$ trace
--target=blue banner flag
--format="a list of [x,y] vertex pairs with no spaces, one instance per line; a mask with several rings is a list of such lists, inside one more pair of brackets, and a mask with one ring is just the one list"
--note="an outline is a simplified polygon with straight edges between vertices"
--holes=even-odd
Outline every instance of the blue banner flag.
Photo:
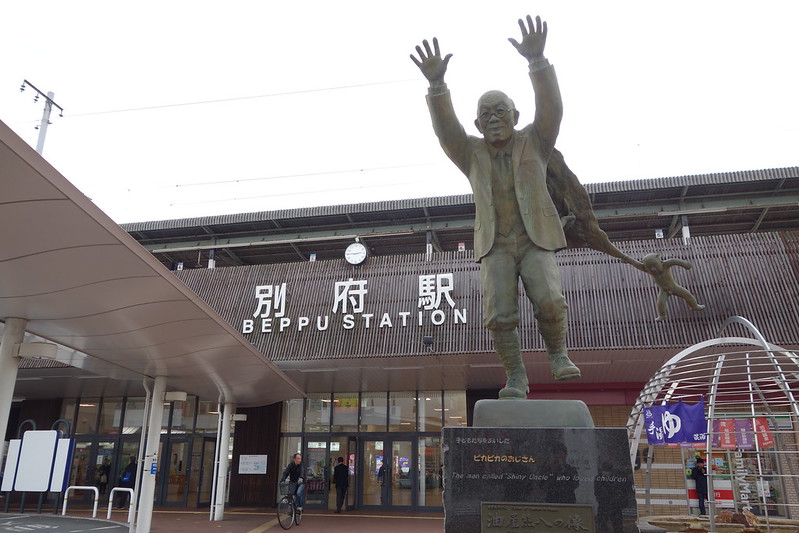
[[666,406],[658,405],[644,408],[644,413],[645,425],[647,436],[647,440],[650,445],[661,445],[665,444],[662,425],[663,410],[664,410]]
[[679,402],[675,404],[665,405],[656,405],[644,409],[645,424],[648,444],[657,445],[687,443],[705,443],[707,436],[707,425],[704,415],[704,399],[701,399],[697,404],[689,405]]

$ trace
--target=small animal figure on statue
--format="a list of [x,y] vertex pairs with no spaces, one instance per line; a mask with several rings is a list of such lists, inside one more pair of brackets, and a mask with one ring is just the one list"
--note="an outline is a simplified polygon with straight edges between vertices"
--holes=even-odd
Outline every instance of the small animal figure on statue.
[[645,256],[642,261],[646,272],[650,274],[659,288],[658,298],[656,307],[658,314],[655,320],[660,321],[664,320],[667,316],[667,300],[670,295],[674,295],[684,299],[692,310],[701,310],[706,307],[698,303],[693,294],[685,288],[676,283],[670,271],[671,267],[675,266],[679,266],[686,269],[692,269],[691,263],[680,259],[673,259],[662,260],[659,254],[652,253]]
[[693,266],[687,261],[676,259],[662,260],[658,254],[649,254],[641,261],[634,259],[617,248],[609,239],[607,235],[600,227],[592,207],[589,195],[577,177],[570,169],[559,151],[554,149],[547,168],[547,186],[560,215],[568,246],[578,248],[587,245],[593,249],[617,258],[650,275],[660,289],[657,303],[658,321],[664,320],[667,316],[666,303],[669,296],[674,295],[683,298],[693,310],[705,309],[704,305],[698,304],[696,298],[685,288],[677,284],[669,270],[674,265],[689,269]]

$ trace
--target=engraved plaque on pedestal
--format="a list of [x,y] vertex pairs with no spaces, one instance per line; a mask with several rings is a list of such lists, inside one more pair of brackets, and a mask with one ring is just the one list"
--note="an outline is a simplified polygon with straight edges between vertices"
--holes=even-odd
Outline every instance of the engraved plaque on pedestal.
[[588,505],[566,504],[551,504],[547,505],[523,503],[482,502],[481,507],[481,533],[519,533],[519,531],[545,531],[549,533],[595,533],[593,506]]
[[[637,512],[626,430],[622,428],[443,428],[445,533],[456,533],[505,530],[487,527],[484,504],[494,505],[494,520],[511,521],[504,505],[516,505],[521,518],[522,507],[531,504],[539,510],[567,508],[581,509],[571,525],[582,524],[579,529],[570,529],[571,533],[595,531],[599,533],[637,533]],[[535,533],[550,528],[541,527],[514,527],[513,531]],[[527,523],[537,520],[548,520],[543,513],[529,517]],[[557,519],[566,524],[569,519],[559,514]],[[590,522],[585,515],[589,507],[591,516]]]

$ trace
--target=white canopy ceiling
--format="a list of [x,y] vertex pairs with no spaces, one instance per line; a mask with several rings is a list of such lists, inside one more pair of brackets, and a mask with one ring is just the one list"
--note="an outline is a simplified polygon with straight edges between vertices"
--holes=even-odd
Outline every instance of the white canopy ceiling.
[[[211,400],[236,403],[241,406],[256,406],[305,395],[299,388],[159,262],[13,132],[0,121],[0,305],[0,320],[10,317],[26,319],[28,332],[64,346],[55,358],[110,380],[128,380],[166,376],[169,390],[180,390]],[[55,377],[50,385],[58,396]]]

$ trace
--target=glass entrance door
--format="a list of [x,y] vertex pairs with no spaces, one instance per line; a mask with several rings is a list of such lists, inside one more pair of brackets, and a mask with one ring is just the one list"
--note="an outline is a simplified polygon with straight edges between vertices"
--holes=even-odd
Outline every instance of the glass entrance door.
[[419,482],[417,486],[417,510],[426,507],[443,507],[442,479],[443,475],[443,465],[441,455],[441,437],[428,436],[418,438],[418,462]]
[[357,509],[358,483],[359,477],[357,468],[358,460],[357,437],[349,437],[347,447],[347,455],[345,459],[350,474],[346,505],[347,509]]
[[330,459],[328,449],[329,444],[327,440],[321,441],[308,441],[303,459],[303,464],[305,468],[305,488],[304,505],[311,508],[325,508],[327,504],[331,472],[330,465]]
[[[163,485],[161,505],[186,505],[188,493],[187,486],[191,442],[187,437],[173,438],[169,442],[168,450],[159,468]],[[162,449],[166,447],[162,444]]]
[[94,485],[98,488],[99,494],[100,506],[107,504],[108,496],[111,489],[114,485],[112,477],[111,467],[115,449],[115,441],[99,441],[93,462],[94,464],[94,477],[93,475]]
[[391,446],[391,458],[392,482],[389,500],[392,507],[409,507],[413,505],[414,486],[417,480],[414,474],[416,472],[413,449],[413,441],[407,440],[398,441],[394,439]]
[[[75,442],[69,480],[69,485],[82,486],[89,486],[94,472],[94,466],[90,460],[92,445],[91,441]],[[77,499],[81,497],[84,501],[88,501],[94,496],[93,491],[88,491],[81,489],[77,489],[72,496]]]
[[414,506],[414,497],[417,480],[414,475],[416,471],[416,459],[413,449],[415,443],[411,440],[389,439],[365,440],[363,446],[362,493],[363,505],[367,507],[375,506],[385,508],[408,508]]
[[337,492],[338,488],[333,481],[333,474],[339,456],[343,459],[349,473],[347,490],[343,507],[346,510],[352,510],[356,509],[358,480],[357,469],[357,438],[352,436],[333,436],[329,442],[330,450],[329,469],[331,481],[328,485],[327,509],[334,510],[337,505]]
[[[205,437],[202,440],[201,460],[198,474],[199,476],[198,502],[198,506],[210,506],[212,490],[216,443],[215,438]],[[196,468],[193,464],[192,468]]]

